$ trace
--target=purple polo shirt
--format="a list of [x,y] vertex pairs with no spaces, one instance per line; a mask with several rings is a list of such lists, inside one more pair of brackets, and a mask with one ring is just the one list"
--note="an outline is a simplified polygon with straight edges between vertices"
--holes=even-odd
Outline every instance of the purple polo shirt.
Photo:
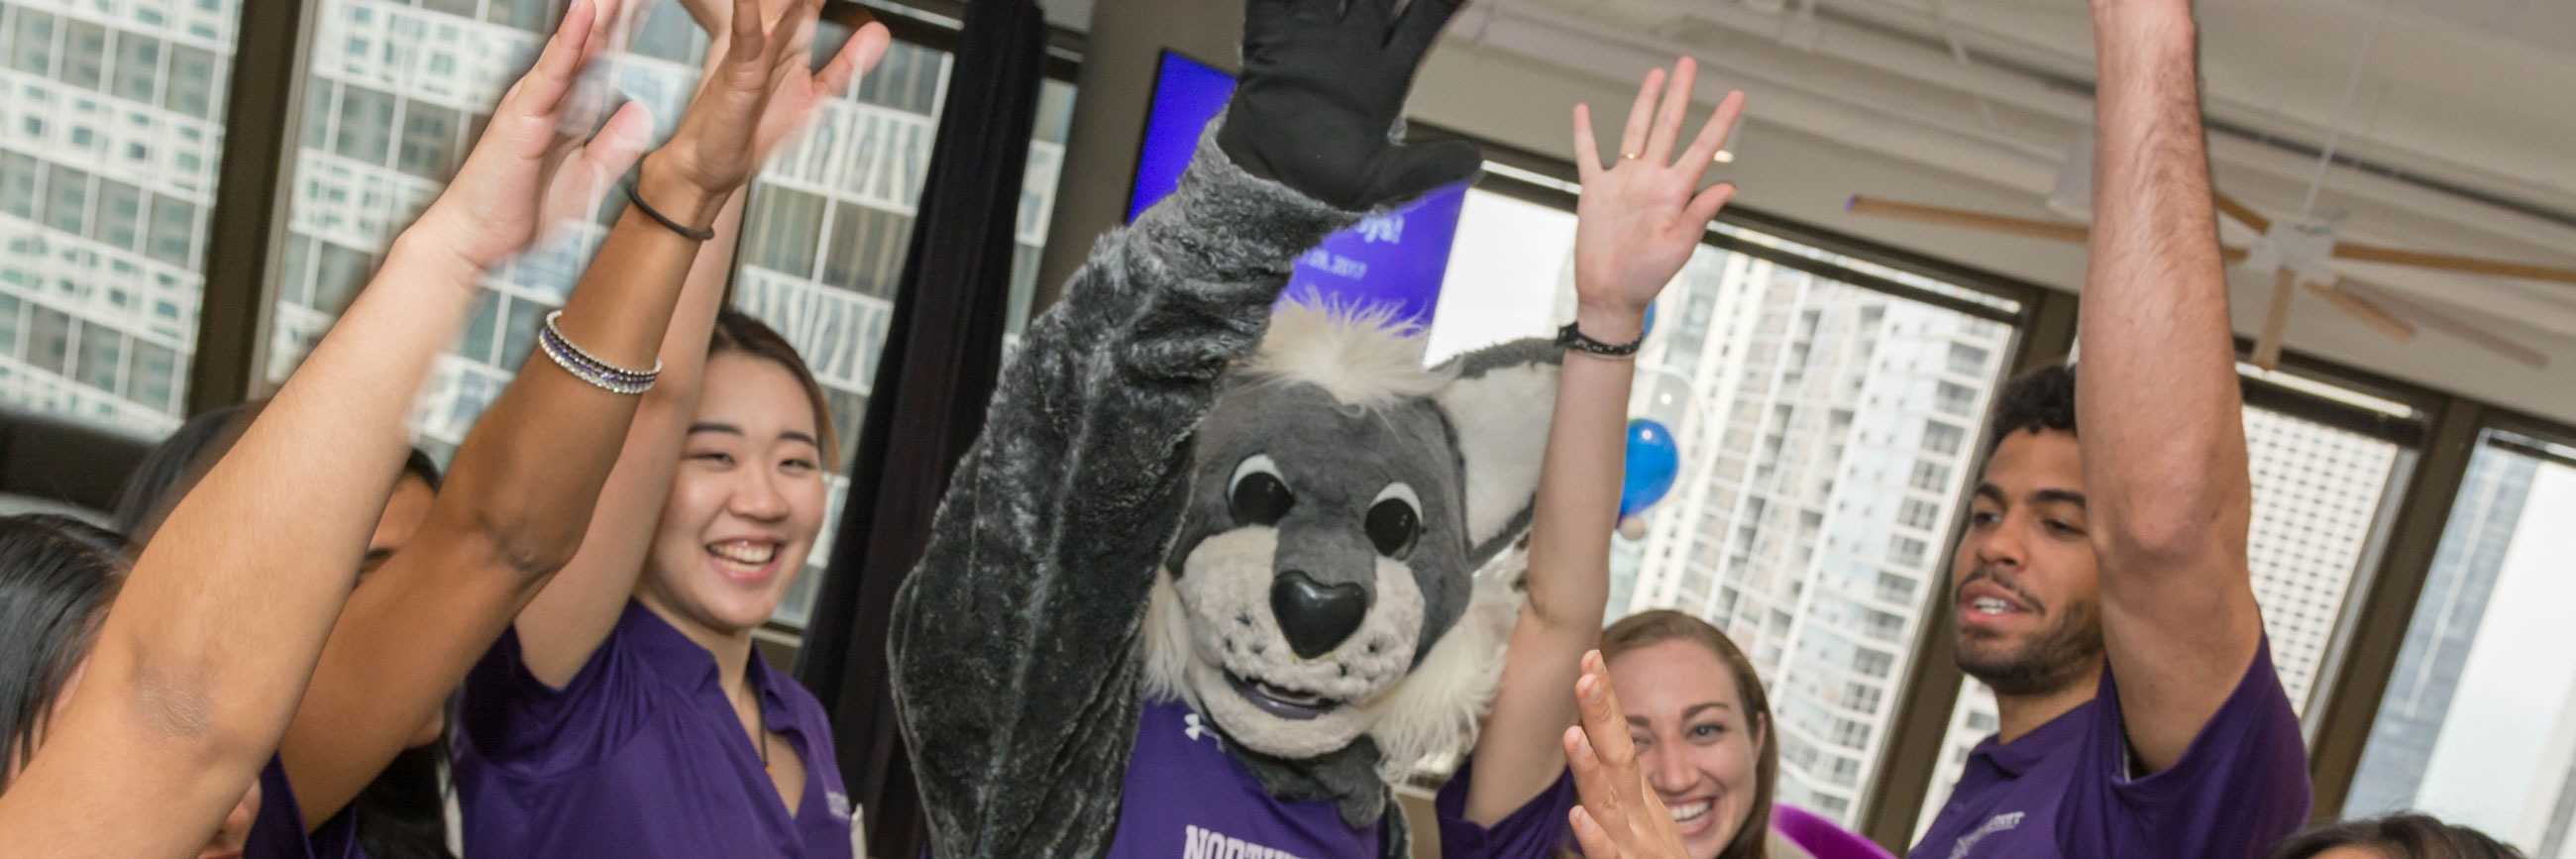
[[[1322,800],[1293,802],[1277,800],[1225,748],[1223,739],[1184,702],[1146,702],[1123,785],[1123,800],[1116,834],[1106,856],[1112,859],[1376,859],[1381,856],[1385,823],[1356,830],[1344,824],[1334,803]],[[1445,856],[1542,857],[1565,837],[1564,814],[1573,797],[1570,781],[1563,779],[1493,828],[1481,828],[1458,817],[1464,803],[1465,779],[1455,777],[1436,803]],[[1452,838],[1467,852],[1449,849]],[[1401,813],[1390,803],[1388,814]]]
[[2259,856],[2304,825],[2311,800],[2300,725],[2276,676],[2266,637],[2241,682],[2171,768],[2133,779],[2114,677],[2106,666],[2095,697],[2006,746],[1990,736],[1974,750],[1954,793],[1908,859],[1983,859],[1987,857],[2082,857],[2086,859],[2234,859]]
[[346,807],[308,834],[301,810],[278,758],[273,756],[260,775],[262,801],[249,830],[244,850],[244,859],[362,859],[365,855],[357,841],[354,808]]
[[798,811],[791,817],[721,686],[714,656],[647,609],[631,600],[613,631],[564,688],[551,688],[526,670],[515,631],[505,632],[465,681],[453,770],[463,815],[466,855],[494,857],[800,857],[844,859],[851,856],[852,811],[836,765],[826,714],[812,695],[752,652],[746,676],[759,690],[764,726],[783,736],[808,773]]
[[1548,788],[1489,828],[1465,819],[1464,810],[1472,762],[1460,765],[1434,799],[1441,853],[1444,859],[1547,859],[1575,849],[1568,815],[1579,799],[1567,769]]

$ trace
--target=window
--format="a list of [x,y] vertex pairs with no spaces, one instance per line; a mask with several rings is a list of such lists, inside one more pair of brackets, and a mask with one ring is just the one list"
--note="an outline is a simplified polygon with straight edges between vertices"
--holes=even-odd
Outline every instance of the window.
[[2576,675],[2576,636],[2566,627],[2566,606],[2576,605],[2576,579],[2567,575],[2566,558],[2576,554],[2576,470],[2576,444],[2490,429],[2468,467],[2342,812],[2366,816],[2411,808],[2484,831],[2535,856],[2565,856],[2576,836]]
[[1915,498],[1908,498],[1903,501],[1898,519],[1900,523],[1907,527],[1922,530],[1929,530],[1938,524],[1941,505]]
[[15,24],[8,29],[8,67],[37,76],[50,76],[56,18],[47,8],[62,8],[68,4],[31,4],[22,1],[11,5]]
[[1936,409],[1946,414],[1963,417],[1968,417],[1972,415],[1978,395],[1977,391],[1968,387],[1947,382],[1939,382],[1937,388],[1935,402]]
[[1887,559],[1888,563],[1907,568],[1920,568],[1924,563],[1927,552],[1927,544],[1923,541],[1907,537],[1898,536],[1890,538]]
[[[293,176],[285,259],[280,262],[267,376],[281,383],[380,262],[385,243],[431,201],[465,154],[502,88],[531,60],[562,4],[543,0],[427,0],[417,5],[377,0],[325,0],[318,10]],[[831,102],[796,149],[781,152],[753,185],[734,289],[735,307],[772,322],[796,346],[821,381],[846,455],[855,449],[878,351],[884,339],[951,63],[945,52],[898,41],[852,97]],[[418,444],[443,460],[525,360],[543,315],[560,304],[624,200],[611,194],[593,224],[525,254],[486,276],[462,336],[427,385]],[[706,41],[676,0],[658,0],[622,62],[621,86],[669,128],[693,90]],[[1074,87],[1049,80],[1043,86],[1020,220],[1014,306],[1025,308],[1051,207]],[[800,626],[810,610],[833,534],[826,528],[777,618]],[[845,35],[827,26],[815,49],[827,55]],[[836,519],[845,481],[836,474],[829,516]]]
[[[1844,821],[1871,780],[1895,714],[1885,683],[1901,672],[1921,610],[1914,568],[1888,575],[1882,553],[1901,542],[1918,570],[1930,542],[1895,535],[1900,528],[1945,533],[1952,523],[1938,500],[1908,507],[1838,501],[1903,494],[1911,481],[1950,491],[1948,465],[1916,468],[1916,455],[1872,440],[1900,438],[1925,422],[1921,404],[1886,395],[1945,371],[1971,316],[1832,279],[1769,259],[1703,246],[1659,300],[1662,321],[1644,345],[1639,364],[1689,381],[1702,419],[1675,430],[1687,464],[1672,492],[1643,514],[1649,527],[1642,542],[1614,542],[1611,617],[1656,607],[1693,611],[1729,633],[1752,659],[1784,721],[1815,713],[1814,725],[1782,740],[1782,791],[1807,799],[1801,806]],[[1476,188],[1466,196],[1444,282],[1458,286],[1439,304],[1429,335],[1433,361],[1505,338],[1552,335],[1556,298],[1568,283],[1574,216],[1568,211]],[[1732,226],[1730,235],[1838,264],[1860,262]],[[1948,379],[1975,401],[1998,382],[1998,369]],[[1953,453],[1967,443],[1968,428],[1933,422]]]
[[1983,348],[1962,343],[1952,343],[1949,348],[1948,359],[1946,369],[1950,374],[1968,376],[1983,376],[1988,372],[1987,363],[1990,353]]
[[[209,108],[223,93],[241,0],[221,0],[177,23],[151,9],[76,0],[12,0],[0,8],[0,64],[15,72],[0,84],[8,125],[0,130],[0,235],[10,236],[0,291],[10,337],[0,339],[0,400],[35,409],[73,413],[146,432],[161,432],[176,427],[195,334],[197,296],[202,290],[202,240],[223,128]],[[167,303],[171,314],[137,312]]]
[[1883,692],[1878,686],[1858,682],[1850,682],[1845,684],[1845,692],[1842,705],[1847,709],[1869,712],[1877,711]]
[[1956,455],[1960,451],[1966,432],[1959,427],[1935,421],[1925,423],[1921,439],[1921,449],[1927,452],[1942,455]]
[[[2249,564],[2277,672],[2294,709],[2304,712],[2340,620],[2346,592],[2377,528],[2382,497],[2408,453],[2394,443],[2350,432],[2283,412],[2248,406],[2244,412],[2253,500],[2249,540]],[[1965,681],[1945,748],[1964,753],[1994,729],[1970,726],[1993,723],[1995,711],[1991,693],[1972,679]],[[1950,755],[1944,756],[1916,829],[1927,828],[1961,771]]]
[[1950,479],[1950,469],[1948,465],[1936,462],[1922,461],[1914,465],[1908,484],[1911,488],[1922,491],[1940,493],[1948,490]]

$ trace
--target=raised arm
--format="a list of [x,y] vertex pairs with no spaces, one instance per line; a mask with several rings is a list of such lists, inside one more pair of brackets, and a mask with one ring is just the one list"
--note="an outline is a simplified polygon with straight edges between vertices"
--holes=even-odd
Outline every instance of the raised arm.
[[[693,405],[708,329],[722,293],[739,215],[740,188],[755,166],[753,130],[777,70],[804,71],[814,9],[782,11],[808,16],[798,24],[743,17],[749,26],[729,33],[671,143],[647,157],[636,192],[659,211],[687,225],[715,222],[721,238],[701,245],[630,207],[612,227],[563,309],[560,325],[567,338],[610,364],[641,369],[662,361],[662,376],[642,397],[611,393],[558,370],[550,361],[533,360],[469,433],[422,528],[348,603],[280,753],[308,825],[319,825],[357,794],[403,747],[416,726],[433,714],[506,625],[583,546],[639,552],[659,510],[661,483],[650,488],[605,485],[633,426],[649,430],[636,444],[649,447]],[[884,42],[880,26],[875,40],[857,39],[820,75],[822,86],[844,85]],[[639,147],[647,128],[639,109],[622,137]],[[810,106],[813,77],[799,76],[789,97]],[[612,529],[595,542],[584,539],[595,520]]]
[[1388,0],[1353,0],[1347,9],[1314,0],[1254,0],[1247,9],[1244,76],[1227,114],[1205,139],[1174,195],[1098,242],[1060,304],[1032,324],[991,405],[984,434],[959,464],[922,561],[900,591],[890,634],[896,699],[940,857],[1091,855],[1107,846],[1138,709],[1139,632],[1152,582],[1186,496],[1191,430],[1212,405],[1229,362],[1254,348],[1295,256],[1372,207],[1472,176],[1477,161],[1472,145],[1399,147],[1388,140],[1416,64],[1456,5],[1452,0],[1414,0],[1399,17]]
[[[659,343],[664,380],[643,398],[590,519],[580,553],[519,612],[515,624],[525,665],[538,680],[557,686],[567,683],[611,632],[643,568],[697,402],[715,318],[721,307],[741,223],[742,193],[737,189],[715,229],[718,237],[695,255],[678,311]],[[757,131],[737,144],[747,154],[740,180],[745,183],[770,154],[804,128],[825,102],[875,65],[888,45],[888,32],[873,21],[854,33],[834,61],[819,74],[805,75],[802,64],[789,67],[758,118]],[[807,57],[819,4],[798,0],[761,0],[761,15],[797,14],[788,59]],[[713,38],[747,17],[748,1],[727,7],[724,0],[692,0],[683,4]],[[707,77],[712,83],[725,62],[720,40]]]
[[2196,87],[2195,30],[2187,0],[2093,0],[2099,74],[2094,226],[2079,325],[2083,351],[2076,399],[2090,532],[2098,560],[2107,656],[2116,675],[2123,718],[2132,748],[2152,770],[2173,765],[2239,682],[2256,654],[2262,627],[2246,567],[2250,490],[2239,392]]
[[582,198],[593,175],[621,172],[641,146],[637,119],[623,120],[588,150],[561,151],[554,132],[575,74],[599,47],[593,2],[575,0],[531,72],[507,93],[482,144],[422,222],[398,237],[376,277],[232,449],[173,510],[133,568],[91,651],[84,679],[28,767],[0,797],[0,841],[27,855],[163,856],[185,854],[202,842],[277,746],[356,574],[370,534],[409,445],[403,419],[434,356],[454,335],[482,271],[525,244],[563,201]]
[[[1568,350],[1561,372],[1532,522],[1526,599],[1508,643],[1500,685],[1473,754],[1465,815],[1480,826],[1499,822],[1555,781],[1566,766],[1558,740],[1577,716],[1576,701],[1565,693],[1581,672],[1581,656],[1597,645],[1607,597],[1609,542],[1616,518],[1633,360]],[[1575,253],[1576,326],[1584,336],[1622,345],[1642,337],[1644,311],[1687,262],[1733,188],[1726,184],[1697,189],[1741,107],[1741,93],[1731,93],[1676,160],[1674,151],[1695,83],[1695,61],[1684,57],[1673,72],[1668,92],[1663,69],[1648,73],[1622,135],[1620,159],[1603,168],[1586,105],[1575,107],[1575,146],[1581,183]]]

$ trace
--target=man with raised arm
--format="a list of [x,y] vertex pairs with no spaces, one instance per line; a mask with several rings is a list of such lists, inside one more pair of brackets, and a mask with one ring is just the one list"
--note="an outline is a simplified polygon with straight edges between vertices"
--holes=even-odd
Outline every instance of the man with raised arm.
[[1996,691],[2001,731],[1977,747],[1958,786],[1912,857],[2248,857],[2302,825],[2310,800],[2299,724],[2275,673],[2248,574],[2249,478],[2229,319],[2196,88],[2195,28],[2188,0],[2091,0],[2099,70],[2094,219],[2081,313],[2082,373],[2058,367],[2017,380],[1998,398],[1992,452],[1949,574],[1960,667]]

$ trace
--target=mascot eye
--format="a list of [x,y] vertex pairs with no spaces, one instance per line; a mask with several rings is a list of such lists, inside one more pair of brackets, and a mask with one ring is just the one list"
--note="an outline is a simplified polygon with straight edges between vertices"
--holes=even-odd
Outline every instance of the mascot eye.
[[1239,525],[1274,525],[1283,519],[1294,505],[1296,498],[1278,474],[1274,462],[1267,455],[1254,455],[1239,464],[1232,478],[1229,496],[1231,514]]
[[1395,483],[1381,491],[1366,515],[1365,524],[1366,533],[1380,554],[1398,561],[1407,560],[1417,542],[1421,529],[1417,496],[1407,484]]

